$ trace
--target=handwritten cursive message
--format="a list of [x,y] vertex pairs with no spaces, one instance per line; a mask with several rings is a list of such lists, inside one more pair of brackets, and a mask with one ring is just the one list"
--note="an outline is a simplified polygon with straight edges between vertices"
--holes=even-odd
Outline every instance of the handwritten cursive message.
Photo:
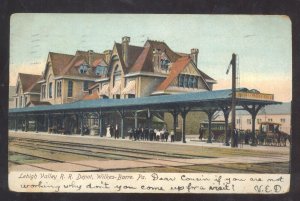
[[268,194],[281,194],[289,191],[290,183],[290,174],[212,174],[190,173],[140,173],[112,172],[98,173],[76,172],[9,172],[9,187],[11,191],[24,192],[93,192],[114,193],[118,192],[123,193],[207,193],[245,193]]

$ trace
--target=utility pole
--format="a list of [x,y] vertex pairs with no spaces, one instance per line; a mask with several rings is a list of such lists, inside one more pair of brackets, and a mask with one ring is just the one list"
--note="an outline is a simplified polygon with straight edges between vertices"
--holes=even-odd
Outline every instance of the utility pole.
[[232,58],[228,67],[226,74],[228,74],[231,66],[232,66],[232,91],[231,108],[231,146],[234,147],[233,138],[234,131],[235,127],[236,115],[236,55],[234,52],[232,55]]
[[236,54],[233,53],[232,56],[231,64],[232,66],[232,107],[231,105],[232,110],[231,128],[231,147],[235,146],[234,145],[233,140],[234,142],[233,136],[235,127],[236,127],[235,123],[236,119]]

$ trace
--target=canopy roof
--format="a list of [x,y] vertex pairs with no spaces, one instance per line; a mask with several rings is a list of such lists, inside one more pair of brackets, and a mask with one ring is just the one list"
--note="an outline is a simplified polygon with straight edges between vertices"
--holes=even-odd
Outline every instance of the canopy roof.
[[[224,90],[220,90],[201,92],[187,93],[183,94],[167,95],[144,97],[140,98],[120,99],[105,99],[87,100],[83,100],[71,103],[66,104],[52,105],[40,106],[25,108],[19,108],[9,109],[9,114],[25,113],[56,112],[73,111],[77,112],[90,111],[96,111],[101,109],[102,111],[109,110],[117,110],[121,109],[130,110],[136,110],[148,108],[152,110],[163,110],[167,111],[174,108],[179,107],[189,107],[191,111],[196,111],[219,107],[223,105],[231,106],[231,89],[226,89]],[[279,104],[281,103],[271,100],[260,100],[241,98],[237,98],[237,106],[258,104],[261,105]]]

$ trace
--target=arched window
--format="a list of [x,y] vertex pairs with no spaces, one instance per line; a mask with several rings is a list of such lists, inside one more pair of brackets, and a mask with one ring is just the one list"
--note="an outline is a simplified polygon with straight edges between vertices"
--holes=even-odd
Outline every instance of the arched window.
[[81,64],[79,69],[79,73],[82,74],[86,73],[88,70],[88,65],[86,64]]
[[73,95],[73,81],[69,80],[68,83],[68,97],[72,97]]

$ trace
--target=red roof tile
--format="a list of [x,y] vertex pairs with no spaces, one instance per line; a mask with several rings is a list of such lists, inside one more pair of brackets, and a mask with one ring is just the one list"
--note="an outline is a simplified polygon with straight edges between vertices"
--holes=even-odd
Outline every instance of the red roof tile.
[[191,60],[191,58],[187,57],[181,57],[183,58],[179,58],[176,62],[173,63],[168,76],[157,88],[156,90],[158,91],[162,91],[166,89],[171,83],[178,75],[186,66]]
[[[64,71],[60,74],[62,75],[66,75],[84,77],[91,78],[100,77],[96,75],[94,71],[94,68],[89,68],[87,72],[83,74],[80,73],[79,70],[80,65],[84,63],[88,63],[89,52],[77,51],[75,56],[72,59],[65,67]],[[90,67],[93,67],[93,64],[100,60],[104,60],[105,55],[103,54],[92,52],[92,62],[91,60],[92,66]]]
[[99,96],[97,92],[93,92],[95,93],[89,94],[83,97],[83,100],[92,100],[99,99]]
[[40,85],[36,83],[41,79],[41,75],[27,74],[23,73],[19,73],[19,76],[22,88],[24,93],[27,92],[40,92]]
[[51,60],[53,72],[55,76],[62,75],[62,72],[63,74],[65,68],[70,61],[71,61],[74,56],[72,55],[57,53],[49,52],[49,56]]
[[50,104],[52,103],[48,102],[43,101],[45,102],[37,101],[32,101],[32,100],[28,102],[27,105],[31,104],[30,103],[34,105],[34,106],[39,105],[52,105]]
[[126,66],[124,60],[123,61],[122,48],[122,44],[118,43],[115,43],[117,51],[117,52],[119,56],[120,61],[123,68],[123,71],[125,74],[130,71],[131,68],[134,64],[139,56],[142,52],[144,48],[142,47],[135,46],[129,45],[128,50],[128,66]]
[[176,53],[169,48],[167,44],[163,42],[155,41],[148,40],[145,44],[142,52],[137,59],[133,66],[130,70],[130,72],[138,72],[142,71],[147,72],[153,72],[153,65],[152,61],[153,55],[153,49],[159,49],[164,52],[170,60],[172,62],[174,62],[181,57],[178,53]]

